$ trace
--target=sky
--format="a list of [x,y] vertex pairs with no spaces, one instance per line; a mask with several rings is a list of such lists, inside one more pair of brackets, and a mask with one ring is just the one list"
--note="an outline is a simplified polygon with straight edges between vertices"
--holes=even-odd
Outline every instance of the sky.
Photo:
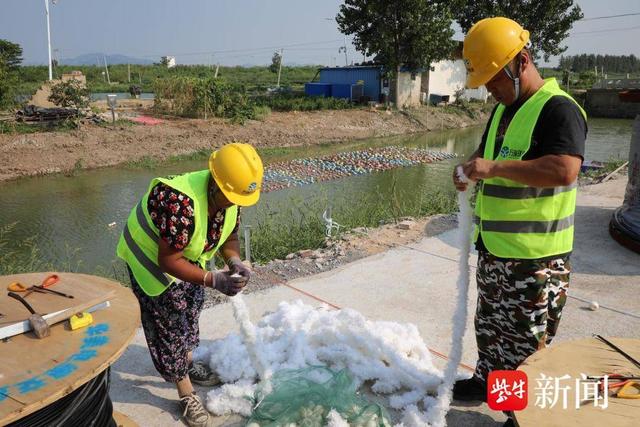
[[[78,0],[57,0],[57,5],[50,5],[50,15],[53,56],[63,65],[65,59],[92,53],[119,54],[156,61],[163,55],[175,56],[178,64],[203,64],[242,65],[267,64],[276,49],[284,48],[284,64],[345,65],[345,54],[337,51],[346,39],[337,29],[334,17],[338,13],[341,0]],[[586,53],[640,55],[640,15],[626,17],[578,21],[564,43],[568,48],[564,55]],[[47,64],[47,42],[44,0],[0,0],[0,38],[19,43],[23,48],[24,64]],[[640,12],[640,0],[577,0],[586,18]],[[347,38],[347,62],[360,62],[364,56],[355,50]],[[548,64],[557,66],[557,58],[551,58]],[[462,40],[463,36],[458,30],[456,38]]]

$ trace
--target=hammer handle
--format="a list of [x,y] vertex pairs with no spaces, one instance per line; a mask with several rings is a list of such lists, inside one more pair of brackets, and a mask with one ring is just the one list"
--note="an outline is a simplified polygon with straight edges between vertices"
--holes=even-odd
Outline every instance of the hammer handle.
[[94,306],[102,303],[111,299],[115,296],[115,291],[111,290],[102,295],[96,297],[83,303],[77,305],[69,308],[55,315],[47,318],[46,321],[48,325],[52,325],[61,321],[63,321],[69,318],[78,312],[82,312]]
[[36,314],[35,310],[34,310],[28,302],[22,297],[16,293],[12,292],[8,292],[8,296],[18,300],[19,301],[29,310],[31,314]]

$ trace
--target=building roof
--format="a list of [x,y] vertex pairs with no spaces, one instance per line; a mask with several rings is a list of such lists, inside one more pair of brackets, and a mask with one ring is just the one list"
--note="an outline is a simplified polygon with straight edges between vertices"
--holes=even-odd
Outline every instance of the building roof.
[[339,70],[344,69],[349,70],[349,69],[353,70],[355,69],[359,70],[366,69],[373,69],[382,70],[384,67],[381,65],[367,65],[363,66],[353,65],[351,66],[345,66],[339,67],[341,66],[331,67],[320,67],[319,70]]

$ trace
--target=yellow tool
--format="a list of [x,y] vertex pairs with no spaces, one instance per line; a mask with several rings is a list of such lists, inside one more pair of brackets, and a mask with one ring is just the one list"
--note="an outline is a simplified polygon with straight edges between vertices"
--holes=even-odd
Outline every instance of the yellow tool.
[[70,319],[69,318],[71,330],[75,330],[87,326],[93,322],[93,319],[91,314],[87,312],[75,313]]
[[623,385],[621,389],[617,392],[616,397],[620,398],[633,399],[640,399],[640,383],[635,381],[628,381]]

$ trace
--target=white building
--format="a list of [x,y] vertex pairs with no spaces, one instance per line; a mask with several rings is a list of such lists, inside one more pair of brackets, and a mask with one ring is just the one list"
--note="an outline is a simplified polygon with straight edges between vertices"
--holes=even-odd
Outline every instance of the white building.
[[169,68],[172,68],[176,66],[176,58],[172,56],[165,56],[161,57],[161,63],[166,65],[168,69]]
[[451,59],[441,61],[431,64],[431,68],[422,74],[422,85],[421,89],[426,99],[432,103],[436,103],[440,101],[450,102],[454,102],[459,94],[465,100],[478,100],[486,103],[488,96],[488,92],[484,86],[474,89],[465,89],[466,80],[467,74],[465,65],[462,57],[463,42],[458,42]]
[[465,89],[466,76],[467,76],[465,65],[462,59],[456,59],[441,61],[433,64],[427,72],[423,73],[422,80],[422,90],[426,95],[426,99],[437,102],[440,99],[446,100],[448,95],[448,102],[454,102],[461,90],[462,98],[468,100],[473,99],[485,102],[488,96],[488,92],[484,86],[474,89]]

